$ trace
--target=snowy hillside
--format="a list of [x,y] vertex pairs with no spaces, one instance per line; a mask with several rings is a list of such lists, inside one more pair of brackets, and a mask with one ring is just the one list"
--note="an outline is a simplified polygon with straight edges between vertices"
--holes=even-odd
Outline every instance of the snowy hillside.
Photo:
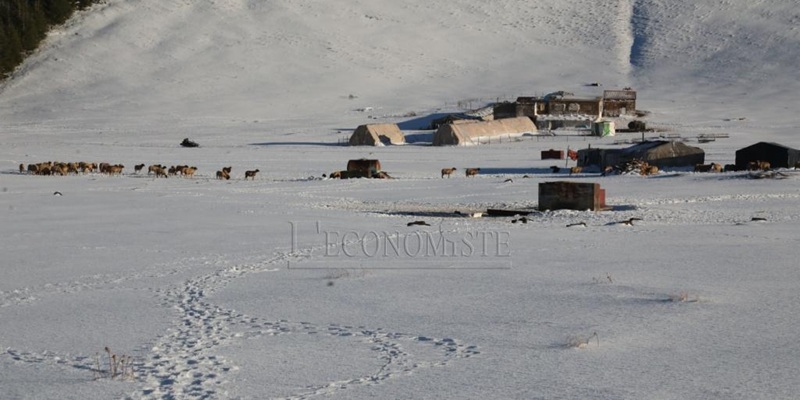
[[117,127],[139,126],[142,119],[173,129],[194,125],[209,126],[248,125],[261,131],[302,119],[309,130],[335,126],[354,109],[369,106],[387,115],[440,108],[467,99],[506,99],[558,90],[578,91],[587,82],[600,82],[611,88],[633,86],[640,90],[644,109],[652,103],[664,108],[671,101],[709,106],[718,113],[721,102],[736,115],[750,110],[755,102],[783,105],[764,118],[775,119],[796,112],[797,74],[800,15],[792,1],[748,2],[595,1],[579,0],[543,5],[511,0],[477,3],[469,1],[380,3],[357,1],[345,5],[316,2],[261,2],[229,0],[221,1],[112,1],[75,18],[66,28],[53,34],[46,44],[1,91],[0,114],[7,131],[33,120],[54,128],[107,129],[106,114],[114,114]]
[[[800,14],[794,1],[573,0],[561,2],[500,1],[401,1],[110,0],[79,15],[51,35],[0,91],[0,397],[15,399],[92,399],[273,398],[296,399],[440,398],[589,399],[792,399],[800,392],[800,348],[797,344],[800,271],[797,267],[800,172],[787,168],[773,179],[753,179],[747,172],[697,173],[675,168],[650,177],[553,172],[550,167],[575,163],[540,159],[541,150],[611,146],[638,133],[602,139],[577,135],[574,131],[468,147],[397,146],[339,147],[357,125],[373,122],[409,123],[432,114],[479,107],[488,102],[564,90],[583,95],[630,85],[638,90],[638,108],[649,111],[647,124],[704,148],[706,162],[733,163],[735,150],[765,139],[800,149],[796,133],[800,111]],[[466,218],[490,208],[536,207],[539,183],[557,180],[600,183],[611,210],[536,212],[523,221],[514,217]],[[18,172],[17,166],[53,160],[124,163],[122,175],[37,176]],[[321,179],[359,157],[378,158],[393,180]],[[132,166],[157,164],[197,166],[194,177],[157,178]],[[124,360],[117,374],[110,372],[109,352]],[[215,171],[232,165],[231,180],[215,180]],[[698,143],[697,134],[725,134],[713,142]],[[178,146],[185,137],[200,143],[199,149]],[[450,179],[439,174],[446,167],[458,168]],[[463,174],[470,167],[482,168],[475,178]],[[414,243],[435,246],[414,253]],[[641,217],[631,226],[619,222]]]

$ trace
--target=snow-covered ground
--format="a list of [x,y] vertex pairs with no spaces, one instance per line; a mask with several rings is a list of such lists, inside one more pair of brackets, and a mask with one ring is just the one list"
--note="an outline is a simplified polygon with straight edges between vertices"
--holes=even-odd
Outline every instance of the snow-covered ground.
[[[359,398],[790,399],[800,393],[800,347],[797,343],[800,171],[784,170],[786,179],[749,179],[746,173],[704,174],[670,170],[653,177],[552,174],[540,150],[603,146],[634,134],[600,139],[565,134],[461,148],[412,145],[369,148],[338,146],[358,124],[396,121],[412,130],[423,116],[560,90],[591,94],[590,81],[607,88],[636,87],[649,125],[686,137],[723,132],[731,137],[701,144],[708,162],[732,163],[737,149],[765,139],[798,148],[800,14],[792,1],[765,2],[632,0],[609,2],[578,0],[548,5],[508,0],[488,2],[301,2],[112,0],[81,14],[57,31],[0,90],[0,378],[1,398]],[[452,213],[537,205],[538,183],[560,179],[601,183],[612,212],[557,211],[532,215],[527,225],[509,218],[465,218]],[[50,160],[123,163],[123,175],[34,176],[17,173],[17,165]],[[378,158],[395,180],[326,180],[318,178],[359,157]],[[195,178],[157,179],[132,172],[137,163],[198,166]],[[133,377],[110,379],[105,348],[132,357]],[[232,165],[232,180],[214,180],[214,171]],[[186,136],[202,145],[183,149],[177,144]],[[439,178],[443,167],[459,168],[451,179]],[[466,167],[481,167],[480,176],[464,178]],[[643,218],[631,227],[613,223],[632,217]],[[244,170],[260,169],[255,180],[244,180]],[[431,226],[406,226],[421,219]]]

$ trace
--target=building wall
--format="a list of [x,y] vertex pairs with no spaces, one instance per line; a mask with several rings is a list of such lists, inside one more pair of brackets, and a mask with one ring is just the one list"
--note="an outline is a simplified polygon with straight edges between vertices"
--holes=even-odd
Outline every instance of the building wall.
[[602,113],[604,117],[618,117],[622,115],[631,115],[635,114],[636,108],[636,100],[604,100],[603,107],[603,113]]
[[572,99],[554,99],[547,102],[546,107],[546,113],[550,115],[576,115],[581,114],[600,117],[602,113],[602,102],[598,100]]
[[505,102],[503,103],[495,104],[493,112],[494,116],[494,119],[511,118],[519,116],[517,113],[518,103]]

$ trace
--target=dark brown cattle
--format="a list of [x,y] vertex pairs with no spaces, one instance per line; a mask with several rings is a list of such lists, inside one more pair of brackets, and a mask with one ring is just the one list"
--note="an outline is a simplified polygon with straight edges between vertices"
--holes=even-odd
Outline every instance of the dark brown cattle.
[[449,178],[456,170],[455,166],[451,168],[443,168],[441,171],[441,176],[443,179],[446,175]]
[[251,178],[253,180],[254,180],[257,173],[261,171],[258,169],[254,170],[251,170],[245,171],[245,181],[247,178]]

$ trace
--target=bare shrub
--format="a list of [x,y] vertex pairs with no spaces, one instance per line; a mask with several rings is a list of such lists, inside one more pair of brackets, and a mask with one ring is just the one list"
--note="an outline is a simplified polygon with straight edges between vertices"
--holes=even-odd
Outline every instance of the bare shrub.
[[690,296],[688,292],[682,291],[677,294],[673,294],[669,295],[667,301],[679,303],[688,302],[695,302],[699,301],[699,296]]
[[599,337],[596,331],[593,334],[587,337],[580,335],[573,335],[568,337],[566,341],[566,347],[570,348],[583,349],[588,347],[592,339],[596,339],[596,344],[599,348]]

